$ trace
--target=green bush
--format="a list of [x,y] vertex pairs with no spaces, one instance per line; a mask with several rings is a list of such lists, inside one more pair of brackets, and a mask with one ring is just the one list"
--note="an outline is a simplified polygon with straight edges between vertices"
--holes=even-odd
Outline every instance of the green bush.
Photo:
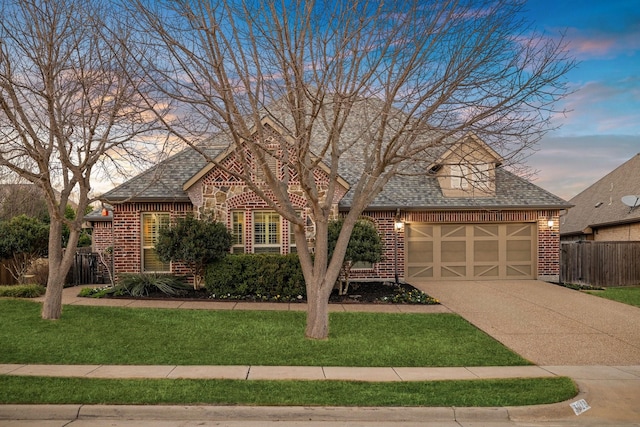
[[25,298],[35,298],[41,296],[46,292],[46,288],[40,285],[34,284],[28,285],[22,285],[0,286],[0,297]]
[[184,218],[178,218],[175,223],[170,227],[160,229],[159,235],[155,247],[160,259],[166,262],[173,261],[182,262],[190,268],[194,276],[194,285],[196,289],[200,287],[205,268],[210,263],[223,258],[227,255],[232,243],[232,236],[224,224],[205,216],[200,220],[191,215]]
[[259,299],[270,300],[296,300],[306,296],[305,284],[298,256],[294,254],[287,255],[271,254],[239,254],[228,256],[208,266],[205,277],[205,285],[208,292],[215,298],[228,298],[239,299],[249,296]]
[[146,274],[121,274],[117,285],[113,288],[115,292],[122,292],[123,295],[128,295],[136,297],[145,296],[158,291],[168,295],[177,295],[182,291],[191,289],[191,286],[187,284],[183,278],[168,274],[156,274],[152,273]]
[[89,287],[81,289],[78,295],[79,297],[102,298],[108,296],[122,296],[127,295],[122,287],[108,285],[100,287],[90,288]]

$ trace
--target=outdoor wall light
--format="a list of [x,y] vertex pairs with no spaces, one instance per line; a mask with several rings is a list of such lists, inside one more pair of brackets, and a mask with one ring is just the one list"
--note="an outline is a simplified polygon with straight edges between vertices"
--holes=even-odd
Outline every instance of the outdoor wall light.
[[554,224],[554,221],[551,219],[550,218],[547,222],[547,226],[550,228],[553,228]]
[[402,231],[403,227],[404,227],[404,223],[400,220],[396,220],[394,224],[394,228],[396,232],[398,232]]

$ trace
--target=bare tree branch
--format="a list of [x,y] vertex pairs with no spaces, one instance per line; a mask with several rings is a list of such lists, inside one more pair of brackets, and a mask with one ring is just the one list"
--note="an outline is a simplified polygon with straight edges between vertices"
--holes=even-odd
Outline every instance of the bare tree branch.
[[[123,15],[118,16],[112,2],[96,0],[9,0],[2,3],[0,30],[0,165],[39,187],[43,191],[51,220],[49,247],[50,265],[47,292],[42,314],[44,318],[59,318],[61,313],[61,294],[66,274],[71,265],[85,210],[92,200],[91,193],[92,178],[97,169],[141,159],[142,151],[153,147],[144,137],[160,129],[157,124],[162,112],[154,109],[155,105],[150,96],[141,97],[145,84],[144,75],[127,54],[126,43],[134,42]],[[65,219],[65,207],[73,196],[76,200],[77,211],[74,220]],[[64,253],[61,246],[62,224],[66,224],[71,230],[68,247]]]
[[[340,268],[354,222],[394,175],[424,173],[438,155],[471,134],[477,136],[494,148],[508,162],[531,147],[549,127],[556,103],[567,92],[563,77],[574,65],[563,44],[539,37],[520,17],[524,2],[516,0],[363,1],[321,1],[285,0],[276,2],[187,0],[165,1],[136,0],[134,13],[144,24],[145,36],[154,47],[153,58],[144,58],[156,90],[175,101],[176,113],[163,122],[174,135],[205,155],[202,144],[210,134],[225,134],[243,171],[229,170],[222,162],[215,165],[241,180],[282,216],[295,224],[295,235],[310,300],[306,336],[325,339],[328,332],[326,303]],[[327,224],[340,189],[338,180],[345,164],[351,164],[352,202],[332,259],[327,257]],[[300,185],[316,228],[315,247],[307,248],[302,217],[297,213],[287,189],[293,178]],[[281,178],[268,168],[268,156],[276,154],[290,167]],[[266,187],[251,177],[256,164],[267,183]],[[329,175],[325,189],[316,177],[319,167]],[[274,122],[281,137],[274,139],[272,126],[262,124],[265,116]]]

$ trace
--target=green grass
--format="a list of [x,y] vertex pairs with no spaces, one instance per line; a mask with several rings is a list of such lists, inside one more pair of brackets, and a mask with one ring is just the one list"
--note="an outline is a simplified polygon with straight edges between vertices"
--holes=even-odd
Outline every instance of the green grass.
[[46,291],[46,287],[36,284],[27,284],[25,285],[0,285],[0,297],[23,298],[35,298],[44,295]]
[[375,383],[335,381],[255,381],[223,380],[114,380],[67,378],[24,377],[0,376],[0,404],[197,404],[236,405],[377,406],[516,406],[559,402],[572,398],[577,394],[576,385],[567,377],[524,379]]
[[640,307],[640,287],[618,287],[614,288],[608,288],[604,290],[600,291],[588,291],[590,294],[613,300],[638,307]]
[[502,366],[525,365],[529,363],[457,315],[445,314],[332,313],[330,320],[330,339],[323,342],[304,339],[305,313],[285,311],[226,311],[143,309],[79,306],[65,306],[62,318],[54,322],[40,319],[40,304],[30,301],[0,299],[2,322],[0,330],[0,363],[52,364],[193,365],[358,366]]

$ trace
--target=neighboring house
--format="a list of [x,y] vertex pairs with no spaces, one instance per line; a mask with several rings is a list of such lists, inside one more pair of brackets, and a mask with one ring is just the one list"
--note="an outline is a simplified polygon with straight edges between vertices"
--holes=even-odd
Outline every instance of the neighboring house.
[[[560,233],[563,241],[591,240],[596,241],[640,241],[640,154],[639,153],[570,200],[574,207],[561,217]],[[637,206],[629,202],[637,201]],[[627,204],[622,202],[623,196]]]
[[[502,168],[500,156],[478,138],[470,137],[436,154],[429,167],[419,176],[395,176],[362,214],[374,222],[382,235],[385,246],[385,260],[375,265],[359,265],[351,276],[358,279],[393,280],[395,273],[405,280],[475,280],[536,279],[557,280],[559,272],[559,213],[570,206],[567,202]],[[153,246],[160,228],[169,224],[177,217],[206,210],[228,226],[234,235],[233,253],[289,253],[297,251],[290,226],[242,182],[205,160],[194,149],[188,148],[108,192],[102,198],[114,208],[106,217],[86,218],[94,224],[94,244],[97,249],[113,246],[115,272],[164,272],[187,273],[182,264],[161,262]],[[335,215],[348,211],[352,203],[350,188],[355,179],[359,153],[350,153],[352,157],[342,164],[340,186],[333,202]],[[236,166],[235,153],[221,134],[203,148],[209,156],[229,168]],[[298,183],[293,178],[289,184],[291,197],[305,219],[309,243],[314,239],[314,224]],[[284,171],[280,158],[276,155],[269,160],[274,171]],[[262,123],[278,138],[278,127],[266,117]],[[327,175],[321,166],[315,175],[319,183],[326,182]],[[262,181],[260,171],[253,171],[256,184]]]

